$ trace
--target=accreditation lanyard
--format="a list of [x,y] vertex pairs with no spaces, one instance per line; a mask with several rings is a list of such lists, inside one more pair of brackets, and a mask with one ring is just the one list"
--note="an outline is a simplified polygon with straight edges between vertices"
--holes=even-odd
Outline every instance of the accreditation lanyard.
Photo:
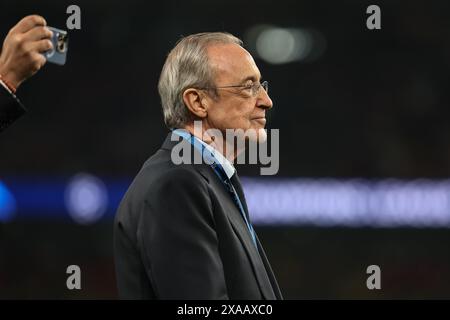
[[206,147],[197,139],[187,131],[178,129],[172,131],[191,143],[200,153],[207,160],[207,163],[214,171],[231,196],[233,200],[237,206],[246,224],[255,246],[257,248],[256,236],[253,228],[246,216],[246,214],[241,201],[233,185],[228,177],[225,172],[221,164],[217,160],[214,156],[211,151],[208,150],[205,152]]

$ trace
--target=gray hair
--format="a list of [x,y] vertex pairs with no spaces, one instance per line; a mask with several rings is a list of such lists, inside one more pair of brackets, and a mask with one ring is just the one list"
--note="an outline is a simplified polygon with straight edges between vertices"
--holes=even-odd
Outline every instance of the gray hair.
[[183,94],[186,89],[191,88],[201,88],[214,86],[214,71],[210,65],[207,53],[207,47],[212,44],[234,44],[243,45],[242,41],[238,38],[228,33],[217,32],[211,33],[201,33],[190,35],[179,40],[168,56],[163,67],[158,84],[158,90],[160,94],[165,124],[170,128],[182,128],[192,119],[192,115],[186,107],[183,100]]

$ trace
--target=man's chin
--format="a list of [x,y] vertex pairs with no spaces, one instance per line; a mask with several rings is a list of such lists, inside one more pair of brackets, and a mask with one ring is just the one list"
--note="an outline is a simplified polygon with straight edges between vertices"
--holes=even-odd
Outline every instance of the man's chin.
[[235,137],[238,141],[244,141],[251,142],[262,143],[266,142],[267,138],[267,134],[266,130],[262,127],[257,128],[239,129],[227,129],[226,139],[230,141],[234,141]]
[[265,129],[264,128],[260,128],[258,129],[248,129],[253,131],[253,134],[248,135],[246,136],[246,140],[252,142],[263,143],[267,141],[267,133]]
[[262,128],[258,130],[258,138],[257,142],[260,143],[265,143],[267,140],[267,133],[265,129],[263,128]]

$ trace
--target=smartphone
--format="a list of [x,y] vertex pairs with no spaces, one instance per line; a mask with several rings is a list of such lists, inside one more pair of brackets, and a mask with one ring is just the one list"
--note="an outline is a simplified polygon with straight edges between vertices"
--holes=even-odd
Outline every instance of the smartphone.
[[63,65],[66,63],[68,47],[68,35],[67,31],[51,27],[48,27],[53,33],[51,40],[54,48],[43,53],[47,60],[47,62],[53,63],[59,65]]

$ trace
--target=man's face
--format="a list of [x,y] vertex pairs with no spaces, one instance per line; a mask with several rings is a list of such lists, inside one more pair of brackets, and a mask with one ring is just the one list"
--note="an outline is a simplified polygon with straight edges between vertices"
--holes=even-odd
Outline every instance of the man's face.
[[[206,120],[207,127],[219,129],[225,135],[225,129],[241,129],[245,131],[249,129],[255,130],[256,134],[262,133],[261,139],[265,140],[265,132],[262,132],[265,126],[266,120],[266,110],[270,109],[273,105],[272,101],[265,90],[261,87],[255,97],[252,93],[252,89],[243,88],[226,88],[218,89],[218,98],[208,97],[208,114]],[[235,44],[221,44],[210,46],[207,51],[211,66],[215,74],[215,80],[213,86],[218,87],[240,85],[247,85],[261,82],[261,75],[251,55],[243,48]]]

